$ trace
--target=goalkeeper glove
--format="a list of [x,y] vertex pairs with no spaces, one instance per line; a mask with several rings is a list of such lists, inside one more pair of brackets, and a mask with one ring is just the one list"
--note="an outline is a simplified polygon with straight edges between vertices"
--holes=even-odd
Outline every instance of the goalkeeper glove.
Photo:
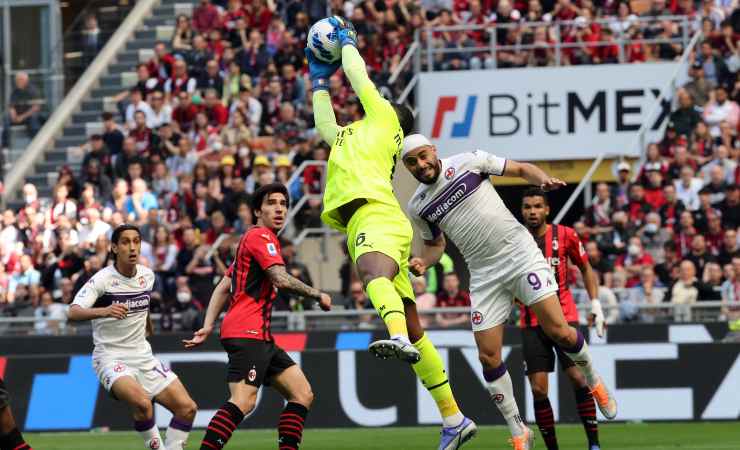
[[333,16],[328,20],[336,29],[339,42],[341,46],[350,45],[357,47],[357,33],[352,23],[348,20],[339,16]]
[[341,60],[334,63],[327,63],[318,59],[308,47],[304,51],[308,61],[309,67],[309,77],[314,91],[321,90],[329,90],[329,79],[336,71],[340,67]]
[[601,302],[597,299],[591,299],[591,309],[590,313],[592,322],[596,329],[597,335],[603,338],[606,325],[602,307]]

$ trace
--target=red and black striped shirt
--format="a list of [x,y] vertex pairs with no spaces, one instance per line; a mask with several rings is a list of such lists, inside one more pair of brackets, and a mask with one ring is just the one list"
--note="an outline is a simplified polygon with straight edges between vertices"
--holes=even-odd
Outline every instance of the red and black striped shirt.
[[[558,296],[567,322],[578,322],[578,312],[572,294],[568,285],[568,259],[581,269],[589,259],[582,244],[574,229],[561,225],[548,225],[544,236],[534,236],[535,240],[556,277],[558,285]],[[536,314],[531,309],[522,305],[520,309],[520,328],[535,327],[538,325]]]
[[284,265],[279,242],[274,232],[267,227],[252,227],[241,237],[234,261],[225,275],[231,278],[231,303],[221,326],[221,338],[247,338],[260,340],[271,341],[272,337],[270,329],[271,321],[272,307],[277,291],[266,274],[266,270],[273,265]]

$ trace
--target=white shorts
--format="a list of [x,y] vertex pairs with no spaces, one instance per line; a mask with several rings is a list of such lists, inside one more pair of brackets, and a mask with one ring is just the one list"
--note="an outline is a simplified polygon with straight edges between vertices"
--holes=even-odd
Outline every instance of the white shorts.
[[100,382],[109,393],[113,385],[120,377],[129,376],[133,378],[139,383],[150,398],[153,398],[160,393],[170,384],[178,378],[176,374],[159,360],[153,356],[145,358],[138,357],[134,359],[118,357],[93,357],[93,365]]
[[558,286],[551,269],[543,257],[535,258],[530,264],[514,268],[514,273],[507,277],[497,277],[492,273],[485,274],[481,271],[475,274],[471,269],[471,285],[470,289],[471,301],[471,322],[473,331],[482,331],[505,323],[509,317],[514,299],[518,300],[529,307],[558,292]]

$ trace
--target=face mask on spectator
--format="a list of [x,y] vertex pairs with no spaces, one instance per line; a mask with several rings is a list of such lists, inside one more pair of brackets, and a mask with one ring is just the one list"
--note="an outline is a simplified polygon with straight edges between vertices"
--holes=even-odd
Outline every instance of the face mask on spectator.
[[191,294],[188,292],[184,292],[180,291],[182,292],[177,292],[177,299],[179,303],[184,304],[189,303],[191,300]]
[[640,247],[637,245],[632,244],[634,245],[628,245],[628,252],[631,256],[635,256],[639,255],[640,251]]
[[657,233],[658,229],[658,225],[654,223],[648,223],[645,228],[645,232],[650,234],[654,234]]

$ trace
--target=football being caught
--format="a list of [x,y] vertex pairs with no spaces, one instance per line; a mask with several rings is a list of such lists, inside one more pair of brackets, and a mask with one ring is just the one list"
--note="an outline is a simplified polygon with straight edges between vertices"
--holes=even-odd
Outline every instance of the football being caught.
[[334,26],[330,23],[328,17],[315,22],[309,31],[307,39],[307,46],[319,60],[329,63],[333,63],[337,61],[341,58],[341,48],[339,44],[337,34]]

